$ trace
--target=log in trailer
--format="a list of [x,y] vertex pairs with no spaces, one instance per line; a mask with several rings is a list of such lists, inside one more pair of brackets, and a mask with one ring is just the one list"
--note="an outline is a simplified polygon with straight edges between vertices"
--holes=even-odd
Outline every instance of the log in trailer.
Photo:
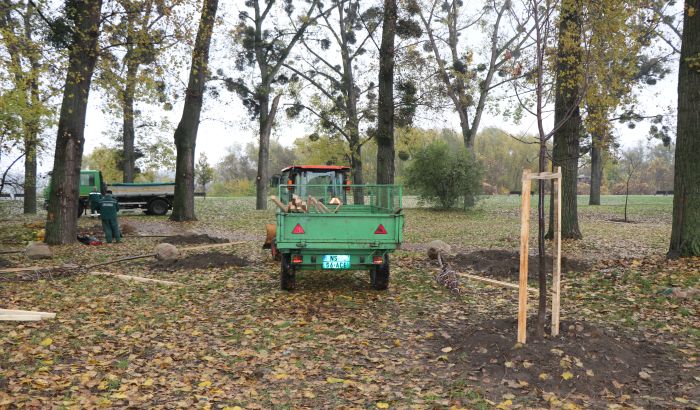
[[287,167],[271,179],[271,184],[278,189],[276,224],[267,226],[268,237],[265,245],[281,263],[280,284],[283,290],[294,290],[296,286],[296,272],[303,270],[369,270],[371,287],[377,290],[384,290],[388,288],[390,272],[389,254],[400,247],[403,237],[402,187],[394,185],[351,185],[349,178],[349,167],[333,166],[304,165]]

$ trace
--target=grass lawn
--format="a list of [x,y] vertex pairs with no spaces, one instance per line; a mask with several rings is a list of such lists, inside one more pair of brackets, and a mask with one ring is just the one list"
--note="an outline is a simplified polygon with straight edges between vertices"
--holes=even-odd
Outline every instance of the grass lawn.
[[[112,277],[58,270],[48,273],[0,274],[0,307],[57,312],[56,319],[37,322],[0,322],[0,407],[59,408],[125,407],[152,408],[547,408],[610,407],[695,408],[700,405],[697,356],[700,338],[698,287],[700,259],[667,261],[664,257],[670,234],[672,197],[631,196],[628,212],[633,223],[613,222],[623,215],[624,197],[604,196],[602,206],[587,206],[587,196],[578,198],[583,241],[564,241],[563,255],[587,268],[563,274],[562,335],[538,340],[531,335],[526,346],[515,346],[516,293],[461,279],[458,292],[453,292],[435,282],[436,265],[425,256],[426,244],[437,238],[451,244],[454,261],[477,252],[500,250],[517,253],[519,241],[519,196],[484,197],[470,212],[407,208],[404,249],[392,255],[392,276],[388,292],[371,291],[367,272],[301,272],[294,293],[279,291],[279,267],[261,247],[265,224],[275,221],[273,211],[255,211],[253,198],[197,198],[197,222],[173,223],[164,218],[124,212],[119,223],[131,225],[143,237],[127,236],[122,244],[95,246],[73,245],[53,247],[54,260],[29,261],[21,254],[0,254],[6,266],[56,266],[66,263],[83,265],[150,252],[163,236],[194,232],[243,243],[205,253],[198,259],[225,260],[227,255],[242,263],[163,267],[149,258],[105,266],[99,270],[180,282],[180,286],[125,282]],[[0,201],[0,245],[4,250],[21,249],[12,243],[33,236],[29,223],[45,218],[19,216],[20,203]],[[82,231],[97,231],[98,220],[82,217],[78,223]],[[469,273],[491,276],[495,273],[471,269]],[[417,204],[415,198],[406,198],[406,206]],[[497,279],[516,281],[506,273]]]

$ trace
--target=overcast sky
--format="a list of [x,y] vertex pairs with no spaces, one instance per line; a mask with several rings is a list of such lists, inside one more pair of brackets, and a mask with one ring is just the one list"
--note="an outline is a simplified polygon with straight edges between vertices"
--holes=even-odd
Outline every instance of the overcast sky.
[[[197,155],[204,151],[212,164],[218,162],[226,153],[226,148],[234,144],[244,145],[257,139],[256,124],[251,121],[245,109],[238,98],[224,90],[217,99],[205,97],[205,106],[197,140]],[[677,103],[677,75],[675,71],[654,86],[647,87],[639,92],[640,107],[649,115],[662,114],[670,107],[675,107]],[[102,103],[100,93],[92,91],[90,96],[85,135],[86,140],[85,153],[89,153],[99,145],[114,145],[109,133],[112,128],[110,120],[106,120],[100,108]],[[536,133],[537,129],[535,119],[525,115],[520,124],[515,124],[498,116],[494,117],[486,111],[480,129],[495,126],[514,134]],[[618,124],[617,129],[619,140],[624,147],[634,146],[641,141],[645,142],[649,124],[641,124],[634,129],[630,129],[624,124]],[[285,145],[291,145],[294,139],[308,134],[310,129],[301,124],[291,124],[286,122],[274,131],[273,138]],[[459,131],[459,118],[452,110],[431,120],[421,120],[417,125],[426,128],[436,128],[449,127]],[[213,64],[214,71],[223,60],[231,56],[226,50],[224,37],[229,28],[217,29],[212,47]],[[234,25],[237,19],[239,0],[231,4],[223,4],[220,14],[226,25]],[[153,116],[166,115],[170,120],[174,128],[177,124],[182,110],[181,101],[169,112],[139,107],[152,113]],[[49,149],[42,159],[39,172],[44,173],[51,169],[53,149]],[[181,73],[181,78],[186,79],[188,72]],[[137,130],[137,145],[139,135]],[[670,123],[675,124],[675,119]]]

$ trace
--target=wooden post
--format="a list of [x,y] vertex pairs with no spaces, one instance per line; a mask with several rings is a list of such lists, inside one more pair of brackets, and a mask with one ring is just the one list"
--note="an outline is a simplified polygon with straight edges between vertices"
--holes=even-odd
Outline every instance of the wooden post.
[[530,170],[524,170],[522,180],[521,203],[521,232],[520,255],[519,290],[518,317],[518,334],[517,339],[518,343],[526,343],[526,338],[527,304],[528,294],[527,290],[528,270],[528,260],[529,254],[528,250],[529,234],[529,228],[531,187]]
[[556,192],[551,194],[555,195],[555,214],[553,230],[554,236],[554,254],[552,292],[552,319],[551,332],[552,336],[557,336],[559,332],[560,312],[561,267],[561,167],[557,167],[557,173],[559,177],[555,179],[554,187]]

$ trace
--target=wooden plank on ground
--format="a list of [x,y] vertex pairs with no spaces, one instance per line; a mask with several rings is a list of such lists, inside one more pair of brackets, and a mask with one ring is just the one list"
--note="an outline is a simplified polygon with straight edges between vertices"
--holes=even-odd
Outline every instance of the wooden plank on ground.
[[0,321],[39,321],[43,319],[40,315],[24,314],[0,314]]
[[50,312],[32,311],[12,309],[4,309],[0,308],[0,315],[15,314],[26,314],[37,315],[41,317],[42,318],[55,318],[56,314]]
[[178,286],[182,285],[182,283],[164,280],[134,276],[130,275],[119,274],[108,272],[91,272],[90,275],[101,276],[111,276],[127,281],[134,281],[144,283],[154,283],[166,285],[171,286]]
[[[518,289],[520,288],[519,284],[512,283],[483,277],[476,275],[469,274],[461,272],[456,272],[456,275],[470,279],[480,281],[497,286]],[[536,289],[531,287],[527,287],[527,291],[535,293],[540,292]]]
[[0,270],[0,273],[11,273],[15,272],[32,271],[40,270],[45,269],[52,269],[52,267],[31,266],[33,267],[31,267],[8,268]]
[[523,173],[522,184],[521,207],[521,232],[520,255],[519,284],[518,321],[518,330],[517,341],[524,344],[526,342],[527,302],[528,261],[529,254],[528,250],[529,238],[529,231],[531,179],[529,177],[530,171],[526,169]]

